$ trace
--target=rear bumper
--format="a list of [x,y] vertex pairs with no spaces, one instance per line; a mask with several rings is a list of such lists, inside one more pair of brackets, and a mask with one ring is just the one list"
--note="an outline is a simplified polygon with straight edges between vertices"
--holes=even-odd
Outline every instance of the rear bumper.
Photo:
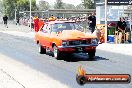
[[96,51],[96,46],[97,48],[98,44],[90,44],[88,45],[82,45],[68,46],[58,46],[59,51],[69,53],[81,53],[79,52],[86,53]]

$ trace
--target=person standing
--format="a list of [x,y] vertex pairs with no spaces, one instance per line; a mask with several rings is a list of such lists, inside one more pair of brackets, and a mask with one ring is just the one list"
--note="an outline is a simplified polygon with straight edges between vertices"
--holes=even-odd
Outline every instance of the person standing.
[[16,25],[20,25],[19,20],[20,22],[20,18],[18,16],[16,20],[18,21],[16,21]]
[[34,20],[34,28],[35,32],[38,32],[39,31],[39,27],[38,22],[39,24],[39,19],[36,15],[33,20]]
[[56,16],[55,18],[52,14],[51,17],[50,16],[49,21],[55,21],[56,20]]
[[119,43],[124,43],[125,39],[125,34],[124,36],[127,25],[124,18],[122,17],[120,17],[120,21],[117,22],[117,29],[119,33]]
[[7,27],[8,29],[7,22],[8,18],[7,15],[4,15],[3,19],[5,27]]
[[91,29],[91,33],[93,33],[95,29],[96,24],[96,20],[95,13],[94,13],[90,14],[90,16],[88,17],[89,27],[90,31]]

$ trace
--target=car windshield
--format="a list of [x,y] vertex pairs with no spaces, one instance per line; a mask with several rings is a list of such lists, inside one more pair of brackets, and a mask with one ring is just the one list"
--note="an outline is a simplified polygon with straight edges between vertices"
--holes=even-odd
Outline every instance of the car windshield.
[[62,32],[64,30],[82,30],[82,28],[79,24],[72,22],[74,23],[56,23],[52,25],[52,32]]

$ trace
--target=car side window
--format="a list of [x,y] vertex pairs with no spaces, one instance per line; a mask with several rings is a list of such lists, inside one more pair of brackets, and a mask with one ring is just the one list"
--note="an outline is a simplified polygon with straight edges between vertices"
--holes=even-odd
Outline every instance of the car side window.
[[42,27],[42,32],[47,33],[48,31],[47,30],[48,24],[45,24],[43,28]]
[[51,33],[51,24],[48,24],[47,27],[46,31],[47,29],[47,33]]

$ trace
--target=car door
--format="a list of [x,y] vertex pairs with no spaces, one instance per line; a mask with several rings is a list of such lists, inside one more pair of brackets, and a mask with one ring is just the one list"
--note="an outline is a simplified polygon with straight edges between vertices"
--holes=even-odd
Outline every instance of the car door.
[[48,24],[47,27],[47,32],[48,32],[45,38],[46,42],[46,44],[47,48],[51,48],[52,42],[51,36],[51,32],[52,28],[51,30],[51,24]]
[[39,32],[40,44],[43,46],[47,46],[47,40],[46,40],[48,36],[48,33],[47,28],[48,24],[45,24],[41,31]]
[[52,49],[52,43],[56,44],[57,47],[60,43],[61,42],[60,39],[61,36],[58,36],[61,34],[61,30],[59,30],[58,25],[56,27],[55,24],[52,24],[51,26],[50,39],[50,44],[49,42],[51,51]]

